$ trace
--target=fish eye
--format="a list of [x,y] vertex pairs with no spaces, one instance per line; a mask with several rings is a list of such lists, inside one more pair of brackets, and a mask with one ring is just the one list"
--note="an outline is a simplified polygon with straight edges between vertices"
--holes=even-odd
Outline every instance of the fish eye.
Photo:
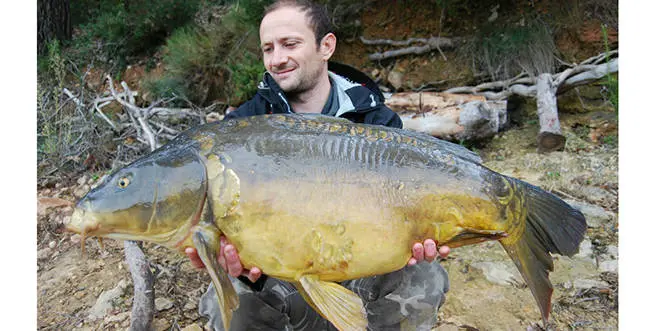
[[117,182],[118,187],[124,189],[122,188],[126,188],[130,183],[130,178],[126,176],[119,178],[119,180]]

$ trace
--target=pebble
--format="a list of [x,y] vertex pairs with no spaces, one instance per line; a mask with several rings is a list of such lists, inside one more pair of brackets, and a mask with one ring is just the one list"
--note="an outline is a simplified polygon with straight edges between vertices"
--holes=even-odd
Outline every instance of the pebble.
[[160,297],[155,299],[155,307],[157,311],[161,311],[169,309],[173,307],[173,303],[172,300],[165,298]]
[[392,70],[387,76],[387,81],[397,90],[403,86],[403,82],[404,74],[398,71],[397,71]]
[[608,260],[604,261],[600,261],[598,270],[601,272],[609,272],[618,273],[618,261],[616,260]]
[[575,256],[576,258],[580,258],[591,261],[595,266],[596,262],[594,255],[593,246],[593,245],[590,238],[585,238],[581,243],[579,247],[579,251]]
[[104,318],[108,312],[112,310],[113,306],[113,301],[121,296],[127,288],[127,284],[126,280],[122,279],[115,288],[102,292],[96,301],[93,307],[90,308],[89,311],[88,319],[93,320]]
[[471,264],[472,267],[482,270],[483,273],[487,280],[498,285],[509,286],[511,285],[512,281],[516,281],[521,284],[523,281],[518,272],[513,270],[506,264],[502,262],[479,262]]
[[72,243],[76,244],[80,243],[81,239],[81,235],[79,234],[75,234],[71,236],[70,239]]
[[87,175],[84,175],[77,180],[77,184],[80,186],[83,186],[89,179]]
[[580,289],[599,288],[607,288],[609,285],[605,282],[600,280],[584,279],[580,279],[572,281],[572,286],[576,289]]
[[104,320],[105,323],[120,323],[124,321],[130,317],[131,311],[126,311],[128,312],[123,312],[113,315],[107,316]]
[[197,307],[197,303],[196,303],[192,301],[188,301],[184,306],[183,309],[184,311],[188,311],[195,310]]
[[164,319],[160,318],[162,319],[155,319],[152,324],[153,330],[160,331],[165,331],[170,329],[170,324],[168,320]]
[[57,243],[56,241],[50,241],[48,245],[50,247],[48,248],[54,249],[56,247]]
[[37,259],[40,260],[44,260],[49,258],[51,253],[51,248],[47,247],[37,251]]
[[618,247],[614,245],[608,245],[607,248],[607,253],[611,259],[618,259]]
[[203,328],[197,324],[191,324],[180,330],[183,331],[203,331]]

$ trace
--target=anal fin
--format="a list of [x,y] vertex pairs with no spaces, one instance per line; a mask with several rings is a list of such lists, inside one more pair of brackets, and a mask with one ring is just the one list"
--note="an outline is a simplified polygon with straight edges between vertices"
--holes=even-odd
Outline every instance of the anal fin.
[[220,234],[218,230],[209,225],[203,224],[199,224],[194,230],[192,234],[193,243],[211,278],[215,288],[225,330],[229,330],[230,325],[233,312],[239,307],[239,299],[235,290],[226,272],[221,267],[217,261],[217,253],[219,249]]
[[316,309],[321,315],[332,323],[338,330],[366,330],[368,322],[366,313],[362,301],[359,296],[353,292],[336,283],[332,282],[320,281],[316,277],[307,275],[300,277],[299,282],[303,290],[301,293],[306,300],[311,300],[310,305]]

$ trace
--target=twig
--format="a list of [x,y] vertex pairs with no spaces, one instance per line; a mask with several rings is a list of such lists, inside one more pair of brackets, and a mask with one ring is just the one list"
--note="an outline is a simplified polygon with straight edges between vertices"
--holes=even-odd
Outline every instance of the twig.
[[65,93],[70,99],[74,101],[79,108],[84,108],[84,104],[76,97],[72,94],[73,93],[66,88],[63,88],[63,93]]
[[100,108],[101,108],[109,103],[109,101],[104,103],[102,104],[104,105],[99,106],[98,103],[94,102],[94,108],[95,108],[97,112],[99,117],[100,117],[108,123],[116,133],[117,132],[119,131],[115,124],[102,112]]

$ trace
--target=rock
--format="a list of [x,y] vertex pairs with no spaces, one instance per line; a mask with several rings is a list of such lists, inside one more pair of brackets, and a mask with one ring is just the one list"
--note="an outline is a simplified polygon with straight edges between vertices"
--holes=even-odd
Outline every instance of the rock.
[[165,298],[160,297],[155,299],[155,307],[157,311],[161,311],[169,309],[173,307],[173,303],[172,300]]
[[163,318],[159,319],[155,319],[152,324],[152,326],[153,330],[160,331],[165,331],[170,329],[170,322],[166,319],[161,319]]
[[73,193],[74,197],[78,199],[82,198],[88,191],[85,187],[87,185],[80,187],[74,190]]
[[618,259],[618,247],[614,245],[608,245],[607,248],[607,254],[609,255],[608,258],[611,259]]
[[601,261],[599,264],[598,270],[601,272],[609,272],[618,273],[618,261],[616,260],[607,260],[605,261]]
[[395,90],[398,90],[403,86],[403,82],[404,74],[398,71],[390,71],[387,77],[388,82],[393,86]]
[[120,323],[130,318],[131,313],[132,312],[128,311],[127,312],[123,312],[113,315],[108,316],[104,319],[104,323],[108,324],[113,323]]
[[125,291],[127,287],[127,283],[123,278],[114,289],[102,292],[93,307],[89,309],[88,319],[93,320],[104,318],[108,312],[112,310],[113,306],[113,301],[121,296]]
[[580,289],[599,288],[607,288],[609,285],[605,282],[600,280],[584,279],[579,279],[572,282],[572,286],[576,289]]
[[85,174],[77,180],[77,184],[80,186],[82,186],[88,182],[89,178],[89,177]]
[[435,331],[458,331],[460,330],[457,325],[451,324],[443,324],[432,330]]
[[211,112],[206,115],[206,119],[205,117],[207,123],[215,122],[223,120],[224,116],[216,112]]
[[602,207],[587,203],[577,201],[573,200],[567,200],[566,202],[583,213],[586,219],[588,226],[593,228],[598,227],[610,221],[615,218],[615,214],[604,209]]
[[593,246],[590,238],[585,238],[581,243],[579,247],[579,251],[575,256],[575,257],[588,259],[594,259],[593,252]]
[[524,282],[517,270],[514,270],[514,267],[509,265],[502,262],[479,262],[471,264],[470,266],[481,270],[488,281],[499,285],[510,286],[514,282],[522,283]]
[[44,260],[49,258],[52,250],[48,247],[47,247],[37,251],[37,259],[40,260]]
[[191,324],[180,330],[183,331],[203,331],[203,328],[200,326],[196,324]]
[[82,238],[80,234],[75,234],[71,236],[70,239],[73,244],[77,244],[80,243],[81,239]]
[[183,310],[186,311],[191,311],[196,310],[197,307],[197,303],[192,301],[189,301],[184,305]]
[[56,247],[57,243],[56,241],[50,241],[48,245],[49,248],[54,249]]

